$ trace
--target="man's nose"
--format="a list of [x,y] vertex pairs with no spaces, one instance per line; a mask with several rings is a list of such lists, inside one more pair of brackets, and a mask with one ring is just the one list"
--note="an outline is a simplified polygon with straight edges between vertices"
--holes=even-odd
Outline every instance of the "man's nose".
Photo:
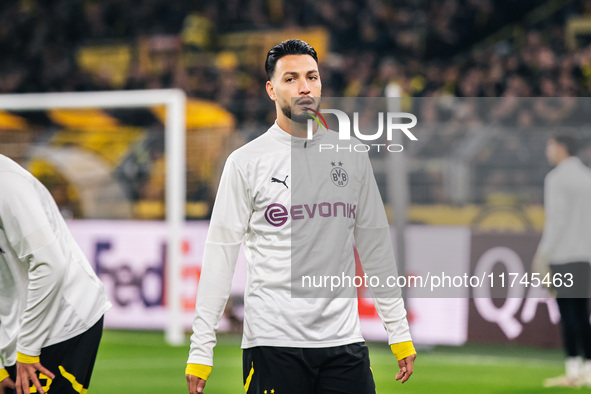
[[307,81],[304,79],[300,81],[299,88],[299,93],[302,94],[306,95],[310,93],[310,90]]

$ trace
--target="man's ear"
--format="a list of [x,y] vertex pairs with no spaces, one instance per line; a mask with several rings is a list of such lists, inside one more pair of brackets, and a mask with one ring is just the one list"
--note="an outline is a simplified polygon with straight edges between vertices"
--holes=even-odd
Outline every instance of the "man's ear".
[[271,81],[267,81],[266,84],[266,89],[267,93],[271,100],[276,101],[276,95],[274,91],[273,83]]

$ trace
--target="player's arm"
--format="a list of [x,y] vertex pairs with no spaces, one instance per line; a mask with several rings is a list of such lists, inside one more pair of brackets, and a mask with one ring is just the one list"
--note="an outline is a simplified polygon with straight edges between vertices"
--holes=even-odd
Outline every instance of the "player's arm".
[[[365,155],[365,171],[363,184],[359,200],[359,205],[354,234],[355,240],[361,263],[365,273],[369,276],[377,276],[382,284],[386,283],[387,278],[394,277],[398,275],[391,239],[389,227],[383,204],[368,157]],[[399,371],[395,377],[403,383],[410,378],[413,370],[416,353],[410,334],[401,292],[399,287],[379,287],[370,289],[376,309],[387,330],[389,344],[399,364]]]
[[[14,381],[10,378],[9,374],[4,365],[2,356],[0,356],[0,394],[4,394],[6,389],[13,389],[15,388]],[[0,322],[0,330],[2,325],[1,320]]]
[[417,354],[412,341],[406,341],[404,342],[394,343],[390,345],[392,351],[398,362],[399,367],[399,371],[396,375],[396,380],[401,380],[401,384],[405,382],[409,379],[413,372],[414,366],[414,362],[417,356]]
[[199,364],[188,363],[185,371],[187,382],[187,386],[190,394],[199,393],[203,393],[206,382],[212,370],[212,366],[205,365]]
[[0,369],[0,394],[4,394],[8,392],[7,390],[11,390],[15,389],[15,384],[12,380],[8,375],[7,371],[4,369]]
[[186,370],[186,376],[189,393],[194,394],[202,392],[213,365],[213,348],[216,342],[216,333],[231,290],[232,279],[241,244],[246,231],[252,210],[250,199],[250,193],[247,180],[231,155],[227,161],[222,174],[213,210],[204,251],[202,270],[197,293],[196,306],[190,352]]
[[559,179],[553,176],[554,174],[550,173],[546,177],[544,184],[544,201],[545,221],[543,233],[542,237],[532,264],[532,271],[542,274],[549,272],[549,261],[548,257],[553,249],[557,247],[560,243],[560,239],[566,226],[567,198],[565,190],[559,183]]
[[0,356],[0,394],[4,394],[7,390],[8,389],[14,389],[15,387],[15,383],[10,377],[8,372],[3,364],[2,358]]
[[38,370],[52,378],[53,374],[42,366],[39,361],[41,349],[49,333],[59,309],[62,280],[65,274],[65,258],[62,253],[46,212],[33,185],[20,175],[5,172],[0,179],[0,212],[2,223],[10,245],[28,271],[29,282],[27,290],[26,306],[22,316],[17,342],[17,392],[28,392],[29,379],[35,383],[39,392],[43,392],[34,372]]
[[41,364],[38,356],[34,357],[28,356],[18,353],[17,360],[17,371],[16,386],[17,394],[29,394],[30,390],[30,383],[31,381],[36,388],[38,393],[45,394],[45,393],[36,373],[38,371],[51,379],[55,379],[55,375]]

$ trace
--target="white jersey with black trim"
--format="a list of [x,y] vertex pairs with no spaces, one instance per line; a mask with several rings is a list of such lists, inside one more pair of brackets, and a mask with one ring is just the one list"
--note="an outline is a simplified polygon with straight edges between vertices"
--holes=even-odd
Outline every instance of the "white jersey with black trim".
[[[386,215],[367,153],[342,151],[329,154],[320,151],[320,147],[339,144],[337,132],[320,130],[309,140],[292,137],[275,123],[266,133],[233,152],[226,161],[213,210],[204,252],[202,271],[198,289],[191,347],[188,363],[213,365],[213,348],[216,342],[216,333],[229,295],[237,258],[242,242],[247,262],[247,280],[244,299],[245,304],[242,348],[261,346],[294,347],[332,347],[363,341],[356,297],[335,296],[296,298],[292,292],[292,265],[294,261],[310,264],[312,268],[336,263],[353,277],[355,272],[354,241],[358,250],[364,271],[373,275],[396,274],[395,262]],[[374,298],[376,308],[386,327],[390,344],[411,340],[403,302],[400,297]],[[298,246],[292,245],[297,233]]]
[[111,305],[102,284],[92,269],[88,261],[74,240],[49,191],[32,175],[6,156],[0,155],[0,355],[7,366],[16,364],[16,352],[31,356],[38,356],[42,348],[67,340],[88,330],[101,318]]

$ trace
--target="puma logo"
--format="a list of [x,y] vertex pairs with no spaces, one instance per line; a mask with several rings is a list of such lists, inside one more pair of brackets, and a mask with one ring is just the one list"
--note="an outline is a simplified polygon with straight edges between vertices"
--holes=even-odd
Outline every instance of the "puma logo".
[[282,183],[287,189],[288,187],[286,181],[289,175],[287,175],[283,181],[280,180],[274,177],[272,177],[271,182],[274,183]]

